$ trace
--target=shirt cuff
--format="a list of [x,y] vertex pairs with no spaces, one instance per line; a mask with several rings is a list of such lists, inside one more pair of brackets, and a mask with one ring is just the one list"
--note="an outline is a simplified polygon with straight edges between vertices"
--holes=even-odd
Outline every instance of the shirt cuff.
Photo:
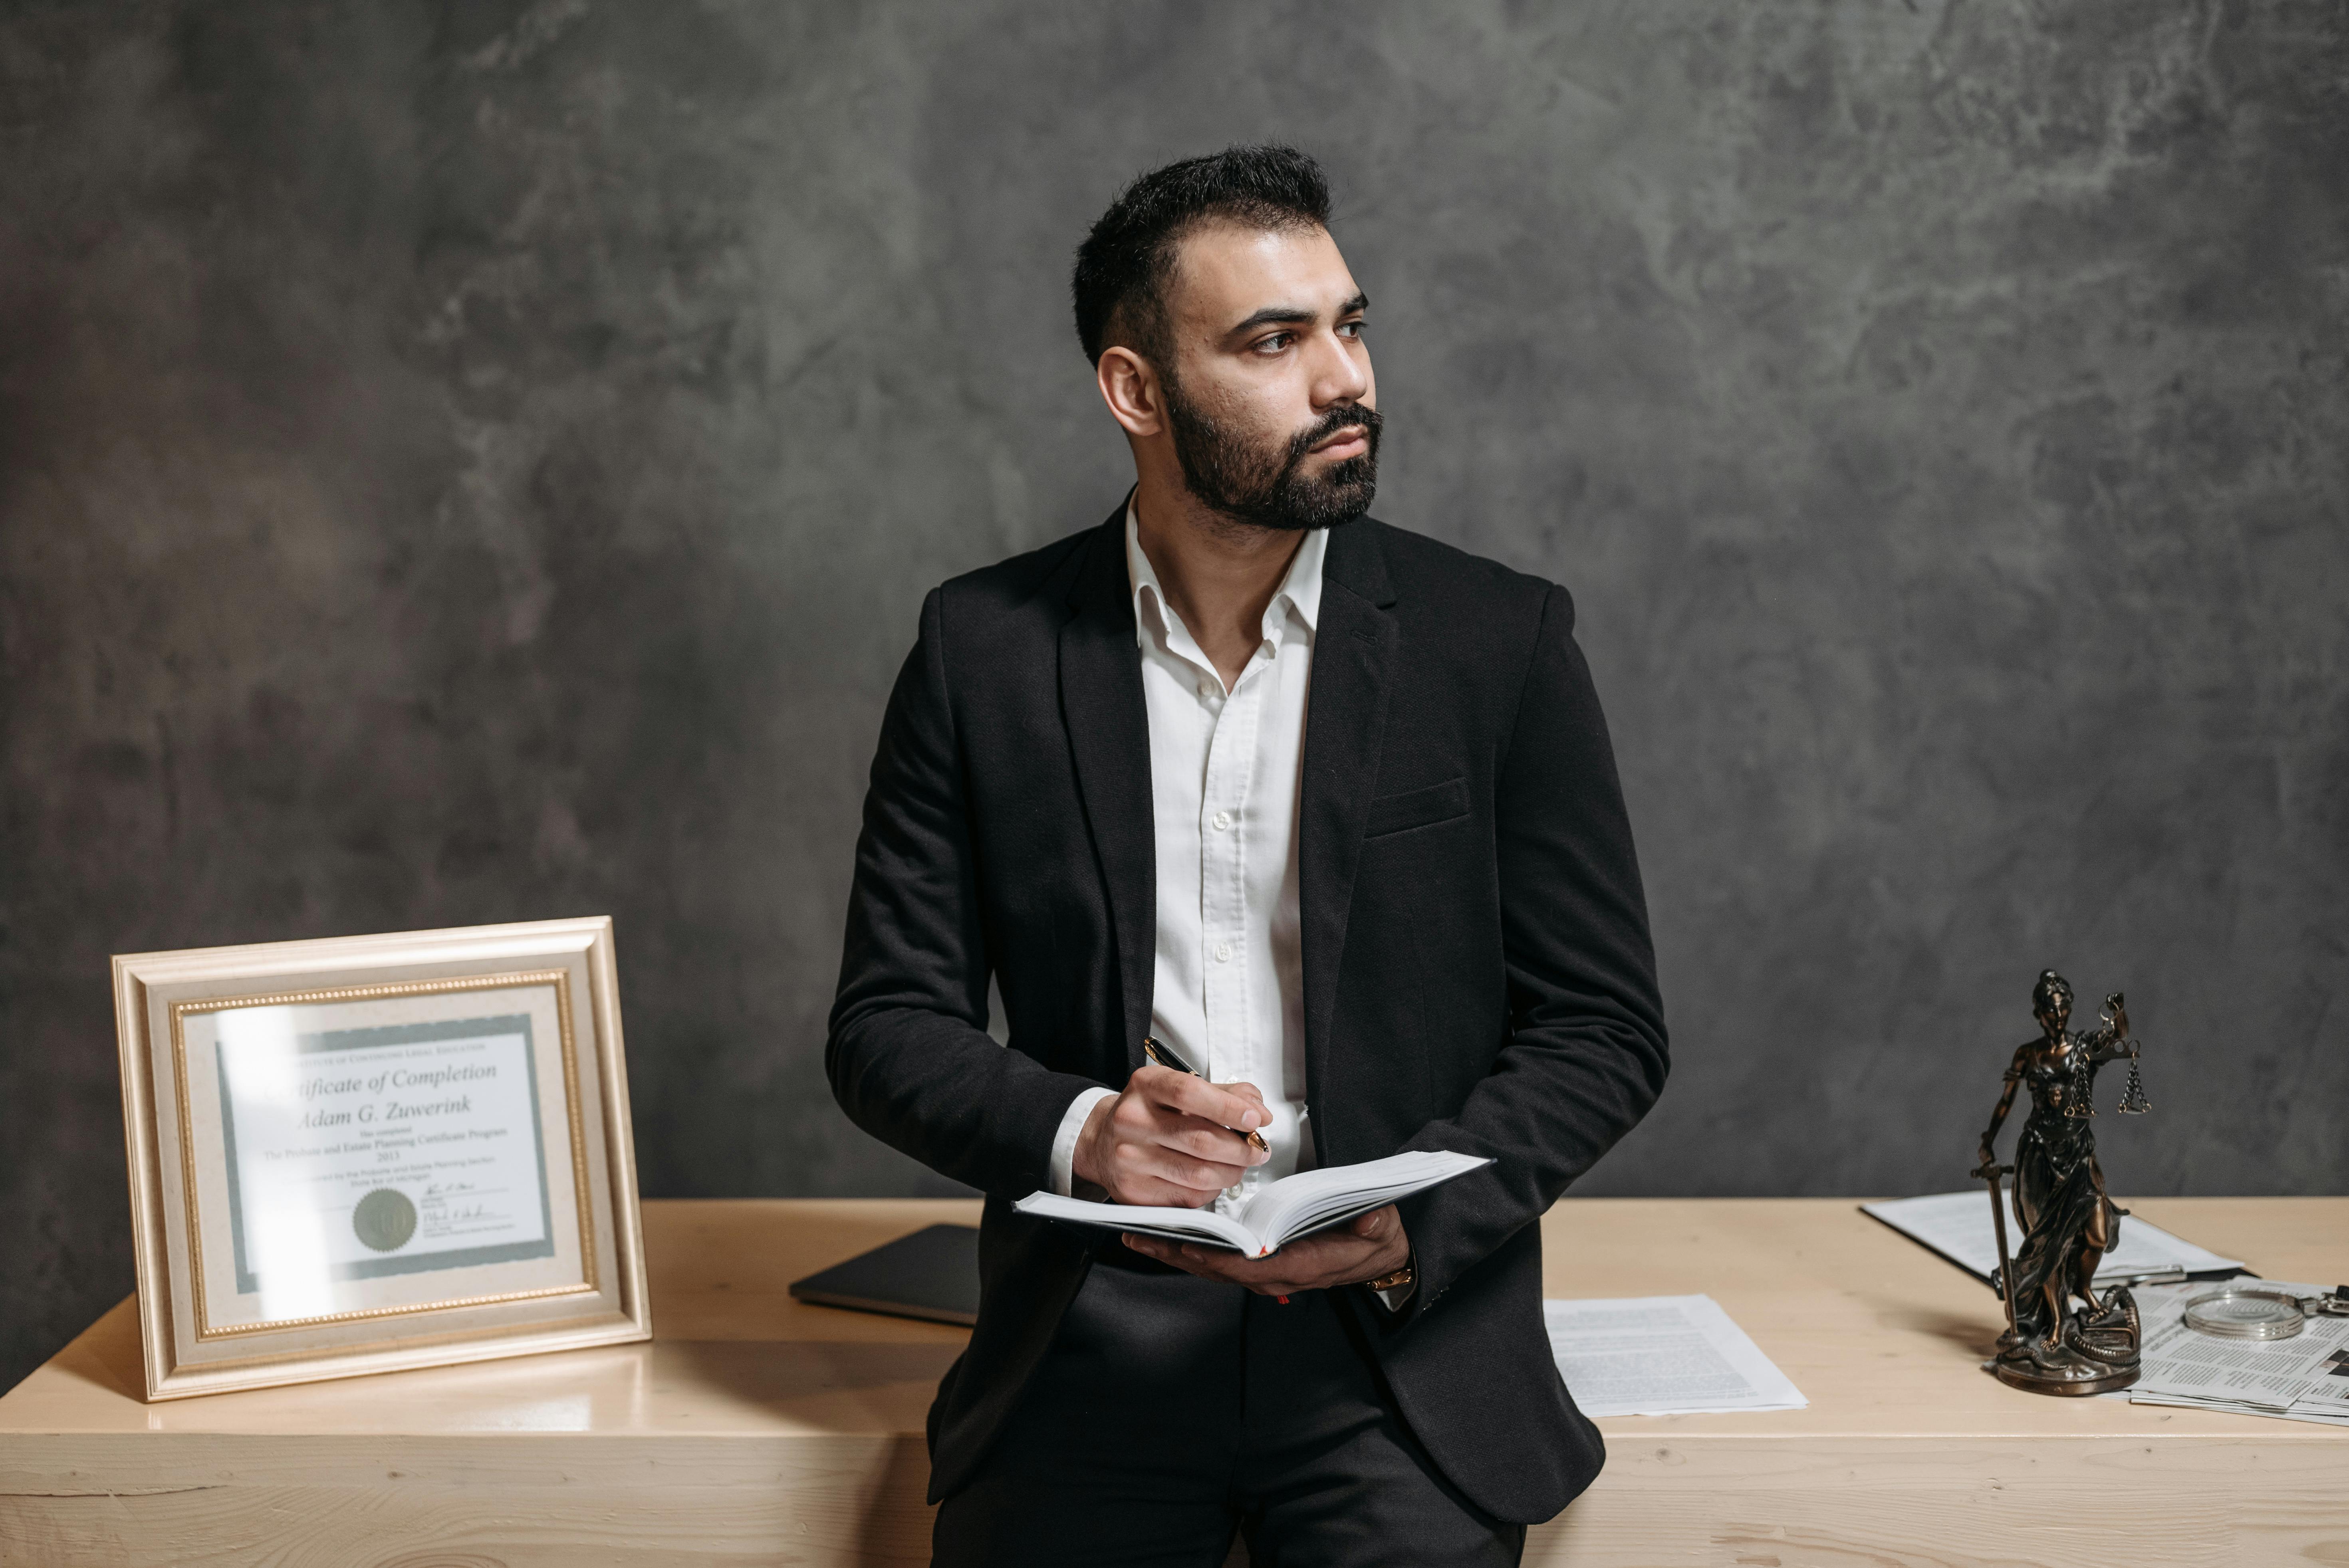
[[1094,1105],[1105,1098],[1113,1098],[1118,1091],[1105,1088],[1093,1088],[1080,1092],[1065,1113],[1055,1136],[1050,1153],[1050,1172],[1051,1191],[1059,1196],[1072,1195],[1074,1154],[1077,1141]]

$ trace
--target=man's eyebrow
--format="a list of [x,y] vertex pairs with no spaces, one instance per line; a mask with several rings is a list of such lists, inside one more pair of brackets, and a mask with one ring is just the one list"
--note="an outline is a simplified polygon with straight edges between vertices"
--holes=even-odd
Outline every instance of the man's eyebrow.
[[1235,335],[1247,332],[1264,325],[1309,323],[1316,319],[1318,313],[1306,307],[1294,305],[1274,305],[1260,309],[1230,328],[1226,335]]
[[[1318,312],[1307,307],[1296,305],[1274,305],[1260,309],[1230,328],[1226,335],[1237,335],[1265,325],[1309,323],[1318,318]],[[1367,309],[1367,293],[1359,292],[1339,306],[1337,314],[1341,317]]]

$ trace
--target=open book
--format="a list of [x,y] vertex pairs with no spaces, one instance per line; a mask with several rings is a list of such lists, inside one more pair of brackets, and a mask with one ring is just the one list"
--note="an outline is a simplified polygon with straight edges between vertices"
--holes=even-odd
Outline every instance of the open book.
[[1291,1240],[1351,1219],[1492,1162],[1486,1158],[1444,1150],[1407,1152],[1368,1162],[1298,1173],[1263,1187],[1229,1215],[1207,1209],[1102,1203],[1038,1191],[1013,1205],[1020,1212],[1060,1221],[1235,1249],[1250,1258],[1268,1257]]

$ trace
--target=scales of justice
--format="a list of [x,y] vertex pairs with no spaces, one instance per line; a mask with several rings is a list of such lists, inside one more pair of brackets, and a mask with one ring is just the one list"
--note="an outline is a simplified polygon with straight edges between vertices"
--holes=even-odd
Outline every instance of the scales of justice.
[[[2138,1043],[2131,1038],[2122,994],[2108,995],[2099,1028],[2075,1035],[2068,1026],[2074,994],[2061,975],[2049,969],[2040,975],[2032,998],[2042,1036],[2017,1047],[1980,1150],[1981,1163],[1971,1174],[1989,1184],[2001,1265],[1993,1283],[2002,1297],[2008,1325],[1991,1367],[2000,1380],[2018,1388],[2049,1395],[2086,1396],[2128,1387],[2140,1376],[2141,1324],[2132,1292],[2117,1283],[2099,1295],[2093,1281],[2098,1264],[2117,1241],[2122,1211],[2110,1200],[2095,1154],[2091,1123],[2095,1073],[2104,1064],[2126,1057],[2131,1065],[2118,1112],[2137,1115],[2149,1109],[2137,1068]],[[2027,1087],[2032,1103],[2010,1166],[1997,1163],[1994,1142],[2020,1088]],[[2011,1258],[2001,1180],[2012,1174],[2014,1209],[2024,1234]]]

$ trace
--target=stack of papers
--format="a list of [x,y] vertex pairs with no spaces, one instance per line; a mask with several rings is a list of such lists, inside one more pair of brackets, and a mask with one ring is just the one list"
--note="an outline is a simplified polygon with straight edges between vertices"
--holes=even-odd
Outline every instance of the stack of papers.
[[[1916,1240],[1988,1284],[1997,1265],[1999,1249],[1986,1186],[1978,1190],[1861,1204],[1862,1212]],[[2244,1267],[2240,1260],[2220,1256],[2132,1215],[2120,1220],[2118,1243],[2100,1263],[2094,1278],[2100,1285],[2165,1274],[2231,1274]],[[2001,1198],[2005,1206],[2010,1252],[2020,1247],[2024,1233],[2014,1212],[2012,1192],[2002,1189]]]
[[1798,1409],[1808,1404],[1793,1384],[1708,1295],[1544,1301],[1545,1320],[1557,1365],[1577,1405],[1588,1417]]
[[[2187,1303],[2224,1284],[2198,1281],[2183,1284],[2133,1287],[2143,1329],[2141,1377],[2127,1392],[2132,1403],[2220,1410],[2349,1427],[2349,1317],[2321,1315],[2310,1318],[2300,1335],[2267,1341],[2211,1336],[2187,1326],[2182,1320]],[[2328,1294],[2328,1286],[2246,1279],[2235,1283],[2305,1297]]]

